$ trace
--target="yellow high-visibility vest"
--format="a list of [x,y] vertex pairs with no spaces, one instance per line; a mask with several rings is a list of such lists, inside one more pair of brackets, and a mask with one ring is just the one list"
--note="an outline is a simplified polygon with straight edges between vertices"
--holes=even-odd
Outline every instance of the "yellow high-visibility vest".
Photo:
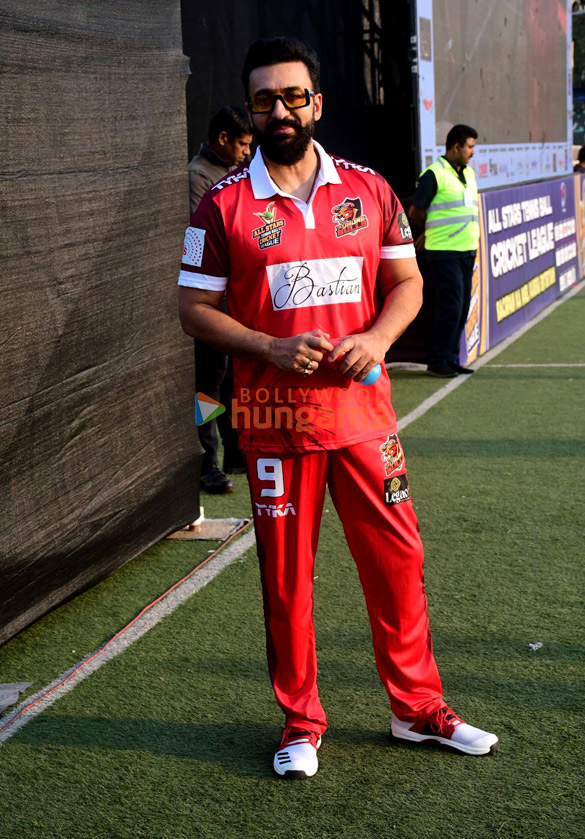
[[478,206],[478,193],[475,172],[469,165],[465,169],[466,186],[459,178],[455,170],[446,159],[440,158],[423,171],[433,171],[437,181],[437,193],[427,209],[427,215],[425,225],[425,250],[436,250],[469,251],[476,249],[479,241]]

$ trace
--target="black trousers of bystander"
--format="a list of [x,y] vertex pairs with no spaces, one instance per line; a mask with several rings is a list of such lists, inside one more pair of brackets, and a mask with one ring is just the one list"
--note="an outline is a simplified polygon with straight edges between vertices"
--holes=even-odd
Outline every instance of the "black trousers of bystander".
[[467,317],[470,303],[472,278],[476,254],[475,251],[457,252],[439,251],[441,252],[426,251],[429,272],[435,288],[435,311],[431,350],[428,362],[430,369],[459,364],[459,349],[460,339]]
[[205,453],[202,466],[202,474],[208,472],[218,461],[218,427],[224,447],[224,467],[231,471],[230,466],[242,466],[243,460],[238,448],[237,430],[232,427],[231,401],[233,397],[233,374],[231,362],[228,356],[219,352],[200,341],[195,340],[195,355],[196,389],[225,406],[227,411],[215,420],[210,421],[198,427],[199,438]]

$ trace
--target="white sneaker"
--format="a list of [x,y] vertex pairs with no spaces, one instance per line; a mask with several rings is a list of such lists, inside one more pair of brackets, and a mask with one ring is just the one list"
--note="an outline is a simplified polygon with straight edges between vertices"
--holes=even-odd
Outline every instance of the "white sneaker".
[[448,707],[444,706],[425,719],[414,722],[407,722],[399,720],[394,714],[392,718],[391,731],[393,737],[419,743],[428,741],[453,748],[470,755],[482,755],[499,751],[499,741],[496,735],[479,729],[467,724],[462,720]]
[[299,779],[314,776],[318,769],[317,751],[321,744],[321,737],[317,732],[301,730],[287,726],[283,730],[281,742],[275,754],[273,764],[274,770],[279,776],[290,779]]

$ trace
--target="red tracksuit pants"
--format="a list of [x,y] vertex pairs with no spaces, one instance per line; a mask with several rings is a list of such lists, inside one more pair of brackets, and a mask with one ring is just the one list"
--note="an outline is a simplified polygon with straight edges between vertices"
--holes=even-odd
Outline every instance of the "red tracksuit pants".
[[362,584],[371,625],[375,658],[380,678],[389,695],[392,711],[402,720],[415,720],[425,717],[443,704],[441,683],[432,650],[423,574],[423,550],[417,521],[410,498],[403,455],[396,435],[390,436],[392,457],[385,462],[381,453],[386,437],[364,442],[342,449],[289,455],[269,456],[255,452],[246,452],[263,592],[269,673],[277,701],[285,715],[287,725],[324,732],[328,725],[318,694],[316,649],[313,619],[313,587],[314,567],[326,484],[339,516]]

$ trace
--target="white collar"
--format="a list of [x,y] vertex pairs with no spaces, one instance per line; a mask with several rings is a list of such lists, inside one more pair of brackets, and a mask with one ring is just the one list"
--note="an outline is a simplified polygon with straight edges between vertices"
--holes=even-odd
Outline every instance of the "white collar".
[[[263,159],[259,146],[249,166],[249,174],[255,199],[266,199],[278,194],[289,197],[275,183],[270,176]],[[313,146],[318,153],[320,165],[316,180],[315,188],[326,183],[341,184],[341,179],[333,161],[320,144],[313,140]]]

